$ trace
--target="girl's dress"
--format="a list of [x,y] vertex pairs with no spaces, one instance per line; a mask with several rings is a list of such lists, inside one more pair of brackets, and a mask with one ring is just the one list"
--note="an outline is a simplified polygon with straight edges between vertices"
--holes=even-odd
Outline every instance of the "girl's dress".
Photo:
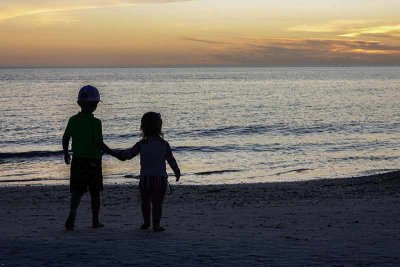
[[174,157],[170,146],[168,142],[159,137],[150,137],[136,143],[132,148],[118,152],[119,156],[124,159],[131,159],[140,154],[140,179],[139,186],[141,197],[141,205],[144,221],[144,225],[149,226],[150,222],[151,204],[153,205],[153,228],[159,227],[162,211],[162,205],[166,192],[168,181],[168,175],[166,171],[166,160],[175,174],[180,176],[180,170]]

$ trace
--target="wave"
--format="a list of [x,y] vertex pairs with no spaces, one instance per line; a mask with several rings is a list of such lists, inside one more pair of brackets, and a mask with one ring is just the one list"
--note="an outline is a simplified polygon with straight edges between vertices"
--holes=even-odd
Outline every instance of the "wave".
[[[275,143],[269,144],[260,144],[254,143],[252,144],[247,144],[243,145],[237,144],[214,145],[193,146],[177,146],[173,147],[173,152],[190,153],[202,153],[206,154],[211,153],[224,153],[247,152],[251,153],[264,152],[276,152],[283,151],[289,153],[296,153],[296,151],[302,151],[306,149],[317,147],[323,148],[324,146],[318,143],[300,143],[297,145]],[[10,152],[0,153],[0,163],[9,162],[15,160],[26,160],[44,158],[63,158],[63,151],[61,150],[55,151],[45,150],[43,151],[30,151]],[[365,160],[377,161],[384,160],[398,160],[399,156],[381,155],[377,156],[372,155],[370,156],[351,156],[326,159],[333,162],[342,161]],[[333,148],[324,149],[327,153],[331,152],[346,151],[346,150],[357,151],[365,150],[367,146],[369,148],[374,147],[374,144],[355,144],[348,146],[339,146],[332,144],[323,144],[334,146]],[[350,147],[353,149],[348,149]]]
[[140,175],[133,175],[130,174],[122,176],[125,178],[140,179]]
[[228,169],[227,170],[223,170],[207,171],[193,173],[196,175],[200,175],[202,176],[206,175],[219,174],[235,172],[240,172],[244,170]]
[[276,125],[253,125],[249,126],[231,126],[214,128],[206,129],[198,129],[187,131],[182,131],[174,133],[178,136],[195,136],[202,137],[224,135],[246,135],[251,134],[264,133],[272,131],[276,128]]
[[[206,171],[190,173],[182,174],[184,175],[191,174],[193,175],[204,176],[216,174],[230,173],[237,172],[241,172],[244,170],[232,169],[227,169],[225,170],[218,170]],[[128,174],[127,175],[123,175],[124,178],[136,179],[140,179],[140,175]],[[171,176],[173,176],[173,174],[168,174]]]
[[281,150],[293,150],[297,148],[290,146],[285,146],[273,144],[274,145],[266,145],[256,144],[244,145],[230,144],[232,145],[209,146],[178,146],[173,148],[173,151],[183,152],[204,153],[210,153],[233,152],[275,152]]
[[52,157],[61,156],[63,155],[63,151],[61,150],[59,151],[30,151],[14,152],[4,153],[0,153],[0,160],[10,159],[17,158],[27,158],[25,159],[33,158]]
[[66,181],[70,180],[66,178],[64,179],[46,178],[32,178],[30,179],[8,179],[0,180],[0,183],[14,183],[29,182],[33,182],[50,181]]
[[[20,179],[16,178],[18,179],[0,179],[0,184],[3,183],[21,183],[49,181],[68,181],[68,178],[61,179],[51,178],[36,178]],[[210,171],[196,172],[192,173],[193,175],[204,176],[216,174],[220,174],[237,172],[241,172],[244,170],[232,169],[227,169],[225,170],[218,170]],[[134,179],[140,179],[140,175],[128,174],[124,175],[121,175],[125,178]],[[118,179],[118,178],[107,177],[107,181],[108,180]]]
[[329,159],[328,162],[345,161],[354,161],[358,160],[365,161],[391,161],[398,160],[400,157],[396,156],[386,156],[384,155],[380,156],[376,156],[370,155],[372,156],[355,156],[341,157]]
[[[262,145],[249,145],[245,146],[237,145],[223,145],[221,146],[178,146],[173,148],[173,152],[200,152],[204,153],[211,152],[221,152],[244,151],[271,151],[271,150],[275,151],[279,148]],[[0,153],[0,162],[5,160],[14,159],[29,159],[40,158],[63,157],[63,150],[57,151],[32,151],[12,152]]]
[[[200,172],[186,173],[182,175],[186,175],[190,174],[193,175],[204,176],[216,174],[230,173],[237,172],[241,172],[244,170],[234,169],[227,169],[223,170],[219,170],[205,171]],[[127,174],[122,176],[125,178],[134,179],[140,179],[140,175],[138,173],[137,175],[133,174]],[[173,176],[173,174],[169,174],[169,176]]]
[[[325,123],[310,125],[297,125],[282,123],[267,125],[257,125],[235,126],[227,126],[215,128],[203,129],[195,129],[188,131],[171,132],[173,135],[185,137],[210,137],[222,135],[225,136],[239,136],[261,134],[267,134],[269,133],[283,135],[285,136],[290,135],[301,136],[305,135],[326,133],[330,134],[335,133],[356,133],[361,131],[359,130],[371,132],[378,131],[380,129],[369,129],[361,123],[357,123],[349,122],[350,123],[339,124]],[[391,125],[385,125],[384,130],[393,129],[400,125],[393,124]]]
[[299,173],[311,170],[313,169],[303,168],[298,168],[300,169],[295,169],[282,172],[276,173],[273,175],[281,176],[279,175],[285,174],[292,173],[294,172]]

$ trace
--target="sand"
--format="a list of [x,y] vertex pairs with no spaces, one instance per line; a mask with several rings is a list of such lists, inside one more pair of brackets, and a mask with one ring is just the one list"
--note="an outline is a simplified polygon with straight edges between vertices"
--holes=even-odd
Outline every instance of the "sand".
[[174,185],[174,193],[166,197],[162,222],[167,231],[158,233],[147,230],[138,230],[142,223],[136,186],[107,186],[102,195],[101,221],[107,226],[101,229],[90,228],[90,207],[89,196],[85,195],[79,208],[76,229],[72,232],[65,232],[63,226],[69,208],[69,195],[67,186],[20,187],[0,187],[0,266],[70,266],[143,266],[147,265],[160,266],[363,266],[400,266],[400,171],[386,174],[348,179],[320,180],[305,182],[199,186]]

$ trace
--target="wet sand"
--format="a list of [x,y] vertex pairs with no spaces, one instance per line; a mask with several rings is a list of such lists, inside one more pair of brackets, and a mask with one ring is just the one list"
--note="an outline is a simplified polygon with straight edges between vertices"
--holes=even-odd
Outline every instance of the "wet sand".
[[67,186],[17,187],[0,187],[0,266],[24,265],[29,266],[41,265],[48,266],[141,266],[150,264],[158,266],[317,266],[400,266],[400,171],[385,174],[365,177],[302,182],[203,186],[174,186],[174,194],[166,196],[162,224],[167,228],[165,232],[155,233],[150,230],[138,230],[142,222],[136,186],[107,186],[102,194],[101,220],[107,227],[99,229],[91,228],[89,195],[84,196],[79,209],[75,231],[65,232],[63,226],[69,207],[69,194]]

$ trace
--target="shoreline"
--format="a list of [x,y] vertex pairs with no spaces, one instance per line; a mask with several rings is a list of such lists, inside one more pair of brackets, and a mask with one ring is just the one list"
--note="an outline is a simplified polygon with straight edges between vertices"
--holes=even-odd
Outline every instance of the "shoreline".
[[[173,173],[169,174],[169,181],[172,182],[171,186],[184,187],[188,187],[195,186],[193,187],[222,186],[251,185],[271,184],[269,185],[280,184],[297,184],[316,182],[333,181],[337,181],[341,180],[346,181],[350,179],[353,180],[361,179],[365,181],[369,179],[373,179],[379,177],[386,177],[400,175],[400,169],[394,169],[392,170],[386,170],[382,172],[376,171],[377,172],[372,171],[373,174],[364,175],[348,177],[340,177],[318,178],[313,178],[305,180],[297,180],[275,181],[277,180],[270,181],[231,183],[202,184],[175,184],[174,177]],[[43,187],[69,187],[69,178],[61,179],[53,178],[55,179],[44,179],[46,180],[55,181],[59,181],[61,180],[66,182],[66,184],[13,184],[13,181],[20,182],[29,182],[42,181],[39,179],[26,180],[22,180],[15,179],[5,180],[4,182],[0,181],[0,189],[5,188]],[[118,187],[137,186],[133,184],[127,182],[122,184],[114,183],[104,183],[104,187]],[[134,175],[128,174],[123,176],[126,178],[130,178],[137,182],[139,181],[139,175]],[[214,173],[237,172],[239,170],[224,170],[222,171],[211,171]],[[197,175],[208,175],[212,172],[206,172],[194,173]],[[278,173],[277,176],[291,172],[298,172],[298,170],[294,170],[286,172]],[[105,176],[106,181],[109,177]],[[299,169],[302,171],[307,169]]]
[[102,195],[101,220],[107,227],[100,229],[90,228],[90,203],[88,193],[84,196],[78,211],[76,231],[66,233],[63,228],[69,205],[69,191],[67,185],[0,187],[0,265],[38,265],[42,264],[62,266],[73,265],[137,265],[152,264],[158,266],[175,266],[178,262],[186,266],[213,265],[221,266],[238,265],[272,266],[349,265],[395,266],[400,264],[400,228],[400,171],[360,177],[288,182],[222,185],[173,185],[174,191],[172,195],[167,194],[164,204],[163,218],[161,222],[167,229],[164,233],[138,230],[142,222],[137,194],[136,185],[106,185]]

